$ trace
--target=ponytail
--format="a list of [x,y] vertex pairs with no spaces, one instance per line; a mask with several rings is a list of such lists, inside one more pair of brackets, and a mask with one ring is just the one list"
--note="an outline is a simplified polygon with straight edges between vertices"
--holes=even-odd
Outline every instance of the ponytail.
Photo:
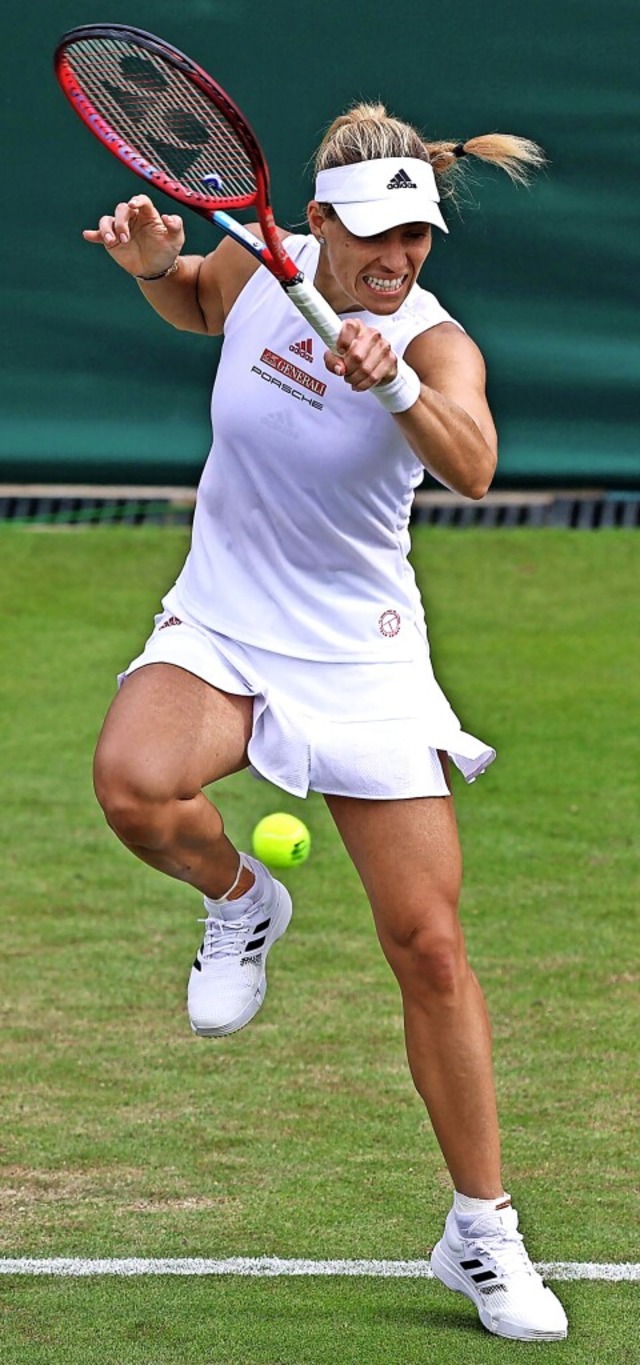
[[431,162],[443,198],[455,195],[455,176],[461,169],[461,160],[473,157],[502,169],[514,182],[526,184],[534,171],[546,164],[545,152],[534,142],[512,134],[493,133],[471,138],[464,141],[426,141],[415,127],[390,115],[383,103],[358,103],[334,120],[326,132],[315,158],[315,172],[364,161],[390,157],[414,157]]
[[437,179],[443,181],[443,193],[451,193],[451,185],[446,183],[459,168],[461,158],[471,156],[496,166],[505,171],[513,182],[527,184],[532,173],[546,164],[546,158],[541,148],[533,141],[510,134],[493,133],[478,136],[462,142],[426,142],[425,145]]

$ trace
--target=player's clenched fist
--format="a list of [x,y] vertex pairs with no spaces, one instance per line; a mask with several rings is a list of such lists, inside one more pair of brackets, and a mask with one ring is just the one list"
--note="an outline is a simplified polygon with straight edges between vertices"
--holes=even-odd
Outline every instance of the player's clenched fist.
[[153,276],[169,269],[184,245],[185,236],[182,220],[177,214],[160,214],[147,195],[136,195],[128,201],[117,204],[113,215],[104,215],[99,219],[98,229],[83,229],[83,238],[90,243],[102,245],[123,269],[135,276]]
[[326,367],[333,373],[343,377],[354,390],[363,392],[374,386],[392,380],[397,372],[397,358],[388,341],[377,330],[366,325],[357,319],[349,319],[343,324],[336,346],[336,353],[327,350],[324,357]]

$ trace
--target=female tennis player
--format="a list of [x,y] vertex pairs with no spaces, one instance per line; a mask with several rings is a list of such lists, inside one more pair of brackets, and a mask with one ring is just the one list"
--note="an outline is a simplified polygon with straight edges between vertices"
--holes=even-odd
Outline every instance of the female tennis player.
[[[290,923],[290,896],[261,863],[233,847],[204,787],[246,766],[296,796],[321,791],[367,891],[381,945],[401,987],[410,1073],[427,1108],[454,1185],[454,1202],[431,1262],[437,1278],[474,1301],[485,1328],[507,1338],[551,1341],[567,1336],[565,1311],[529,1261],[502,1178],[488,1016],[480,986],[468,963],[458,915],[461,862],[448,762],[472,782],[495,758],[492,747],[464,731],[433,676],[422,604],[407,557],[412,493],[427,470],[446,487],[477,500],[488,491],[496,464],[496,435],[485,392],[485,368],[479,348],[417,280],[430,252],[432,227],[447,231],[439,199],[465,155],[493,162],[518,180],[542,158],[534,143],[504,135],[428,145],[413,127],[388,116],[382,105],[359,105],[332,123],[317,153],[315,195],[308,207],[308,234],[283,234],[289,252],[343,320],[336,353],[326,351],[274,280],[244,249],[228,238],[206,257],[184,255],[181,217],[160,213],[143,192],[120,204],[83,235],[135,278],[149,304],[173,327],[225,338],[212,401],[214,440],[199,487],[190,552],[143,652],[127,667],[103,728],[95,760],[96,793],[111,827],[137,857],[204,894],[205,936],[191,973],[187,1001],[193,1030],[209,1038],[230,1033],[249,1023],[264,999],[266,954]],[[369,391],[380,384],[388,390],[385,407]]]

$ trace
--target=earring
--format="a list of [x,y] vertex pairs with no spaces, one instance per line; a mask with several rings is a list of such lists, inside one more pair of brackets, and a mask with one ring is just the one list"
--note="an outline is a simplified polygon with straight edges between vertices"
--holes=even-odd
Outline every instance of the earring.
[[322,236],[318,236],[317,239],[318,243],[322,246],[323,246],[327,243],[325,243],[325,238]]

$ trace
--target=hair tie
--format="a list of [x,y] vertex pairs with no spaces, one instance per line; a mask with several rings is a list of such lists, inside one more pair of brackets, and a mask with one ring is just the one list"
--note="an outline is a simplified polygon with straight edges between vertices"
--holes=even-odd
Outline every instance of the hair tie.
[[460,142],[451,148],[451,154],[456,158],[461,158],[467,154],[465,148],[464,143]]

